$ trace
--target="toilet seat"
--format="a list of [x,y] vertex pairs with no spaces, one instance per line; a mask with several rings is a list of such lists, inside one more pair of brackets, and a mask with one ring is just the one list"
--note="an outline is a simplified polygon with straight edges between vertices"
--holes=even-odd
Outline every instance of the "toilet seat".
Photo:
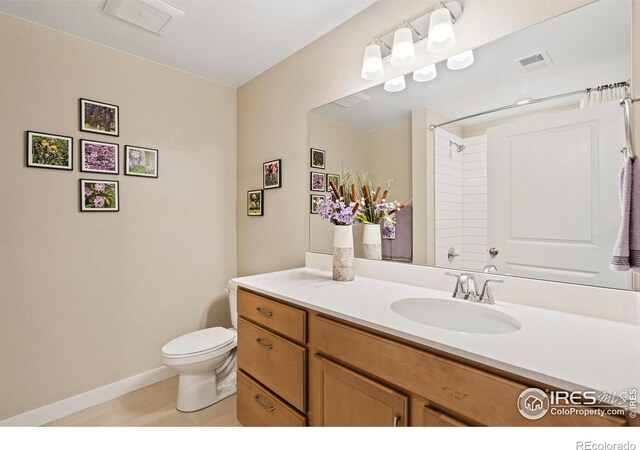
[[220,351],[224,352],[235,346],[236,333],[232,330],[227,329],[220,327],[214,327],[195,331],[176,338],[165,345],[162,349],[162,355],[166,358],[189,358],[206,355]]

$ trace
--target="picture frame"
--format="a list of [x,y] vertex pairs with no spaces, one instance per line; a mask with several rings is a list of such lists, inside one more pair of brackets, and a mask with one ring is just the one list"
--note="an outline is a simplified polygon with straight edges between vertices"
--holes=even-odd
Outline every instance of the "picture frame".
[[97,101],[83,98],[79,98],[79,107],[80,131],[119,137],[119,106]]
[[319,172],[313,172],[313,170],[310,174],[310,190],[316,192],[325,192],[326,182],[326,174]]
[[282,162],[280,158],[275,160],[269,161],[263,163],[263,189],[267,189],[282,188]]
[[31,167],[64,170],[73,170],[73,137],[34,131],[26,131],[26,166]]
[[326,185],[326,192],[332,192],[330,185],[330,181],[332,181],[333,180],[336,187],[339,187],[341,183],[340,184],[341,179],[340,175],[336,174],[327,174]]
[[247,193],[247,216],[264,216],[264,189],[259,189],[257,190],[249,190]]
[[314,148],[310,148],[310,164],[311,168],[320,169],[326,169],[326,152],[323,150]]
[[115,180],[79,179],[80,212],[119,212],[119,182]]
[[124,161],[125,165],[124,172],[125,175],[151,178],[158,178],[159,162],[159,151],[155,149],[129,145],[125,145],[125,156]]
[[119,144],[80,139],[80,172],[86,172],[112,174],[119,175]]
[[318,204],[318,203],[321,199],[322,201],[326,200],[326,196],[324,194],[320,195],[316,194],[311,194],[310,197],[310,214],[318,214],[317,210]]

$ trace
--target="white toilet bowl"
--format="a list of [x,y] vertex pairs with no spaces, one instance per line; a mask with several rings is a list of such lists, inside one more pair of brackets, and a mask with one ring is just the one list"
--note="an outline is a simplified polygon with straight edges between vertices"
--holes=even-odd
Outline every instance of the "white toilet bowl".
[[233,328],[227,329],[220,327],[208,328],[192,332],[179,337],[166,344],[162,349],[163,363],[179,373],[179,379],[177,401],[177,409],[186,412],[198,410],[209,406],[231,395],[236,392],[237,366],[236,348],[237,344],[236,336],[237,320],[237,285],[233,282],[229,282],[228,288],[231,324]]
[[198,410],[209,406],[235,393],[236,389],[236,333],[234,329],[216,327],[196,331],[179,337],[166,344],[162,349],[163,363],[179,373],[179,379],[177,401],[177,409],[186,412]]

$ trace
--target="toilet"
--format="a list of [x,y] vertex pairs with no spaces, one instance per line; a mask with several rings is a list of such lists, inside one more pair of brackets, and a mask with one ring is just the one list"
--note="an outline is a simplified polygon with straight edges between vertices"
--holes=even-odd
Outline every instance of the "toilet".
[[237,358],[236,353],[237,341],[236,337],[237,319],[237,286],[230,281],[228,288],[231,320],[233,328],[214,327],[195,331],[184,335],[172,340],[162,347],[163,364],[179,373],[177,404],[177,409],[184,412],[194,411],[205,408],[235,393],[236,389],[236,380]]

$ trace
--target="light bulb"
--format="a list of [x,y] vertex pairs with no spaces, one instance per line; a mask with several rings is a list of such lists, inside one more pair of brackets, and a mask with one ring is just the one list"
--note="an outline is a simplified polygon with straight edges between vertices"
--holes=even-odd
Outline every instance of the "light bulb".
[[437,75],[437,72],[435,64],[430,64],[419,69],[413,72],[413,79],[418,82],[426,82],[435,79]]
[[411,28],[403,27],[397,30],[394,34],[392,52],[390,62],[392,66],[400,68],[409,66],[415,62],[416,58]]
[[404,74],[400,76],[389,80],[384,83],[384,90],[388,92],[398,92],[404,90],[406,86]]
[[374,43],[370,43],[365,49],[362,67],[361,77],[366,80],[374,80],[383,76],[384,72],[380,46]]
[[461,53],[455,55],[447,59],[447,67],[451,70],[460,70],[468,67],[474,63],[474,56],[472,50],[468,50]]
[[456,43],[456,39],[450,12],[446,7],[441,7],[431,13],[429,24],[429,31],[427,41],[427,50],[434,53],[443,52],[453,47]]

